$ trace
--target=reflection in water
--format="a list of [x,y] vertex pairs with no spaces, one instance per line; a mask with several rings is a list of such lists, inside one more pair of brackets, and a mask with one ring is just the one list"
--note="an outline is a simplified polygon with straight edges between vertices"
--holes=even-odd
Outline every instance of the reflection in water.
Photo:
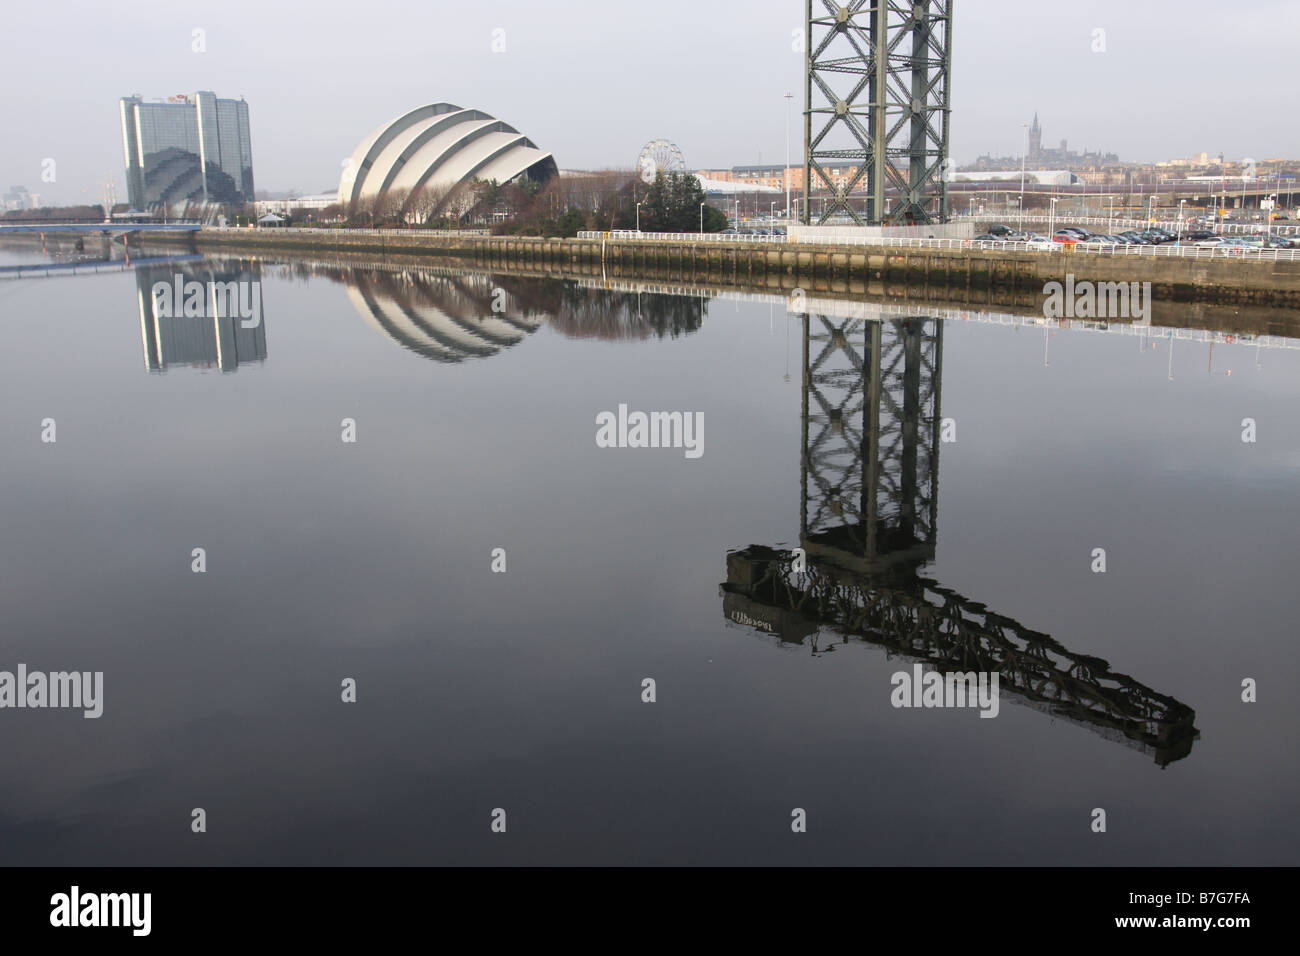
[[728,619],[820,653],[834,649],[821,638],[822,627],[838,632],[840,644],[856,638],[918,661],[939,672],[999,672],[1002,687],[1030,704],[1151,754],[1160,767],[1189,754],[1197,733],[1191,708],[1111,669],[1105,660],[1071,652],[1056,641],[920,575],[920,569],[934,558],[936,548],[943,321],[927,317],[837,319],[821,313],[803,315],[803,432],[800,543],[807,565],[793,552],[756,545],[728,554],[723,606]]
[[544,316],[517,299],[485,275],[445,274],[417,271],[389,272],[357,269],[344,274],[347,291],[359,313],[368,323],[406,348],[434,361],[452,363],[471,358],[486,358],[521,341],[541,326]]
[[673,338],[695,332],[700,328],[707,311],[709,299],[697,295],[637,292],[629,293],[565,283],[552,325],[567,336],[578,338],[623,339],[643,339],[668,336]]
[[[218,368],[224,372],[234,372],[243,364],[266,361],[267,349],[259,270],[255,263],[224,264],[207,267],[172,264],[139,266],[135,271],[141,335],[146,369],[161,372],[178,365],[194,368]],[[203,300],[200,310],[186,310],[186,297],[194,282],[202,286]]]
[[[139,377],[137,340],[162,363],[184,359],[154,309],[138,333],[135,297],[155,276],[70,280],[0,284],[50,312],[11,322],[10,402],[4,563],[12,662],[105,671],[106,719],[15,713],[0,819],[6,861],[50,864],[339,861],[394,864],[481,861],[483,796],[534,789],[536,834],[517,859],[557,846],[559,863],[616,860],[809,861],[780,836],[795,802],[848,824],[811,847],[817,861],[885,860],[1158,863],[1278,862],[1296,843],[1284,821],[1297,775],[1261,730],[1287,725],[1275,695],[1247,708],[1223,682],[1267,667],[1284,679],[1294,553],[1280,506],[1294,490],[1296,366],[1295,341],[1229,345],[1209,324],[1177,339],[1177,387],[1166,381],[1166,332],[968,310],[940,313],[933,303],[802,297],[813,315],[782,337],[780,296],[740,293],[654,283],[558,280],[442,274],[429,262],[321,267],[230,258],[186,275],[259,278],[277,325],[277,360],[242,376]],[[350,281],[387,315],[424,310],[488,318],[496,288],[506,291],[508,315],[549,322],[561,335],[610,337],[619,344],[569,343],[545,328],[498,361],[437,365],[365,327],[350,301]],[[701,466],[607,456],[593,445],[590,413],[610,405],[609,382],[714,415],[728,433]],[[997,671],[1003,699],[1049,713],[891,715],[888,675],[915,662],[934,672]],[[1072,574],[1044,572],[1040,559],[1094,538],[1123,545],[1142,575],[1109,575],[1102,609],[1069,599]],[[1139,840],[1100,845],[1071,817],[1042,812],[1083,773],[1128,819],[1157,824]],[[333,428],[356,398],[396,441],[364,442],[342,460]],[[639,709],[636,680],[666,670],[680,675],[672,713]],[[32,427],[47,411],[79,420],[56,468]],[[226,808],[213,842],[198,846],[175,819],[198,802]],[[958,799],[907,799],[952,779],[953,761],[988,771]],[[472,556],[500,543],[525,558],[526,573],[503,582]],[[343,708],[331,687],[360,666],[380,707]],[[990,440],[976,453],[943,443],[942,416],[959,413]],[[1225,840],[1197,841],[1206,819],[1225,810],[1255,824]],[[645,779],[667,780],[648,826],[626,824]],[[119,556],[71,593],[61,580],[83,554]],[[1271,420],[1270,444],[1241,448],[1235,426],[1245,414]],[[568,808],[583,800],[603,841],[577,846]],[[894,718],[906,741],[853,730],[863,712]],[[770,454],[773,434],[799,455],[800,491]],[[980,551],[1014,562],[1015,576],[984,587]],[[1251,599],[1249,647],[1225,650],[1221,637],[1242,621],[1241,596]],[[459,420],[413,431],[449,395],[465,405]],[[188,558],[194,544],[223,557],[215,574],[194,578]],[[828,717],[847,724],[866,760],[845,760],[844,734],[820,733]],[[801,422],[771,411],[795,399],[781,372],[800,383]],[[1018,503],[991,483],[1014,478],[1036,494]],[[117,329],[103,328],[95,301],[110,291]],[[1176,761],[1176,782],[1120,745],[1142,747],[1159,766]],[[753,694],[788,674],[800,693]],[[885,789],[860,797],[880,766],[891,769]],[[1274,774],[1267,788],[1237,786],[1264,766]],[[460,633],[510,637],[508,648],[458,638]],[[1232,379],[1203,379],[1212,342],[1216,375],[1236,364]],[[174,675],[183,693],[158,693],[156,674]],[[1045,334],[1051,338],[1053,375],[1039,375]],[[1053,727],[1058,713],[1105,737]],[[1003,835],[1028,819],[1024,840],[1010,850]],[[704,666],[705,655],[739,668],[722,676]],[[785,491],[787,510],[752,509]],[[1215,445],[1204,424],[1215,416],[1226,433]],[[908,759],[907,749],[942,755],[938,764]],[[577,554],[576,561],[526,560],[528,555]],[[841,681],[846,664],[872,682]],[[794,765],[801,793],[786,797]]]
[[523,341],[545,322],[567,337],[616,340],[685,335],[700,329],[709,301],[697,294],[644,293],[630,294],[589,287],[570,281],[506,275],[468,273],[462,270],[423,266],[404,268],[364,265],[321,263],[299,260],[281,267],[294,276],[322,276],[345,285],[355,308],[368,323],[409,350],[441,363],[488,357]]
[[[686,335],[700,329],[710,300],[697,294],[619,292],[566,281],[471,273],[430,267],[401,269],[299,262],[264,266],[256,260],[229,258],[190,263],[187,257],[141,263],[135,270],[142,342],[147,369],[160,372],[177,365],[234,371],[242,364],[266,360],[265,322],[262,318],[261,277],[268,274],[325,277],[344,285],[355,308],[368,324],[410,351],[438,362],[453,363],[494,355],[525,340],[545,322],[567,337],[630,340]],[[203,315],[187,315],[173,304],[179,293],[163,305],[154,297],[160,286],[172,288],[180,275],[183,288],[196,281],[205,288]],[[214,291],[230,285],[252,302],[252,319],[214,301]]]
[[707,308],[706,300],[696,296],[660,294],[632,295],[582,287],[573,283],[427,269],[392,271],[357,268],[333,270],[336,278],[345,283],[353,303],[366,321],[405,347],[435,361],[454,362],[490,356],[523,340],[548,319],[552,327],[571,338],[638,339],[686,334],[699,329]]
[[[586,277],[564,278],[466,272],[463,267],[432,266],[412,260],[411,264],[355,256],[338,259],[297,258],[282,262],[238,259],[217,260],[226,269],[247,269],[257,262],[261,275],[289,278],[323,277],[345,286],[354,306],[366,322],[408,349],[437,361],[460,362],[472,357],[488,357],[523,341],[545,322],[566,337],[631,340],[689,335],[700,329],[714,299],[789,306],[787,293],[755,292],[708,286]],[[1087,320],[1046,320],[1038,313],[1020,315],[991,310],[940,308],[933,304],[803,296],[811,309],[837,315],[928,315],[957,321],[1027,328],[1053,333],[1060,330],[1138,337],[1142,349],[1178,339],[1194,342],[1256,345],[1257,349],[1300,349],[1300,340],[1249,331],[1251,323],[1226,306],[1212,316],[1197,314],[1202,327],[1161,327]],[[1205,322],[1221,322],[1233,332],[1204,327]]]

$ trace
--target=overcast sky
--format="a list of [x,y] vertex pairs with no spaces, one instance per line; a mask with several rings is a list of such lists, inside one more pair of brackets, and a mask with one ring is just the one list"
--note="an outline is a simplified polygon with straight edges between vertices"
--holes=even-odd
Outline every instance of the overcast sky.
[[[249,100],[257,190],[334,190],[343,159],[372,128],[418,105],[442,100],[487,111],[516,126],[567,168],[631,167],[646,140],[663,137],[678,143],[690,169],[785,160],[786,91],[795,93],[793,162],[798,162],[803,56],[792,49],[794,32],[802,26],[803,0],[551,0],[298,2],[56,1],[7,5],[0,71],[0,190],[18,183],[54,202],[98,201],[110,176],[125,199],[118,97],[137,93],[149,98],[204,89]],[[1024,122],[1039,112],[1045,144],[1116,151],[1123,159],[1150,160],[1207,152],[1258,158],[1300,156],[1294,96],[1299,81],[1300,3],[1295,0],[1075,0],[956,0],[954,33],[952,156],[962,164],[985,152],[1020,154]],[[41,182],[42,160],[55,158],[55,183]],[[1105,53],[1092,52],[1097,29],[1105,30]],[[195,29],[204,30],[204,52],[193,51]]]

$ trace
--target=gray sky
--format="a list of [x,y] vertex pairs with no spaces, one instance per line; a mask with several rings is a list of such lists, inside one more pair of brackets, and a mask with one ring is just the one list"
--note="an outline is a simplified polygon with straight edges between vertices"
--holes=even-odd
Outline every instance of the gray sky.
[[[126,4],[81,0],[10,5],[5,12],[5,50],[0,69],[4,139],[0,147],[0,189],[21,183],[51,202],[98,201],[107,177],[125,198],[117,98],[137,92],[148,99],[201,89],[249,100],[257,189],[333,190],[344,158],[372,128],[415,106],[442,100],[486,110],[522,130],[566,168],[631,167],[643,142],[662,136],[679,144],[691,169],[785,159],[785,91],[795,92],[793,161],[798,163],[802,56],[791,48],[805,8],[801,0],[660,0],[638,3],[586,0],[505,0],[477,3],[320,0],[310,5],[231,0],[191,3],[139,0]],[[956,0],[954,33],[952,156],[961,164],[984,152],[1019,154],[1025,121],[1038,111],[1046,145],[1111,150],[1125,159],[1148,160],[1206,152],[1259,158],[1300,156],[1294,105],[1300,6],[1295,0],[1099,0],[1064,3],[1041,0]],[[42,159],[55,158],[56,182],[41,182]],[[1105,30],[1105,53],[1091,52],[1095,29]],[[195,28],[204,30],[205,52],[193,52]],[[496,29],[504,30],[504,53],[491,50]]]

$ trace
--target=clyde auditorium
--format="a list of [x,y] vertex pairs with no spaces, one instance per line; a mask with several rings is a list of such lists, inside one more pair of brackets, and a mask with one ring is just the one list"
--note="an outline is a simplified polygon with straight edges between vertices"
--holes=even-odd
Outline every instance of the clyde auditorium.
[[405,194],[404,214],[419,190],[425,189],[442,197],[430,216],[440,216],[457,186],[475,179],[503,183],[520,178],[543,182],[559,172],[552,154],[541,150],[512,126],[479,110],[462,108],[448,103],[437,103],[417,108],[379,127],[361,142],[347,163],[338,190],[338,202],[348,209],[382,200],[386,194]]

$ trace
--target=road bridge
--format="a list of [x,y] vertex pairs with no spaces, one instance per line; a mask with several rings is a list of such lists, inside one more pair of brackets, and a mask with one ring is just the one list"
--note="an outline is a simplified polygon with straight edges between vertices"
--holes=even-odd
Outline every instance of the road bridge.
[[114,223],[110,222],[98,223],[23,222],[21,223],[0,223],[0,235],[30,233],[48,234],[61,233],[84,233],[108,235],[119,235],[146,232],[196,233],[202,228],[200,223],[145,223]]

